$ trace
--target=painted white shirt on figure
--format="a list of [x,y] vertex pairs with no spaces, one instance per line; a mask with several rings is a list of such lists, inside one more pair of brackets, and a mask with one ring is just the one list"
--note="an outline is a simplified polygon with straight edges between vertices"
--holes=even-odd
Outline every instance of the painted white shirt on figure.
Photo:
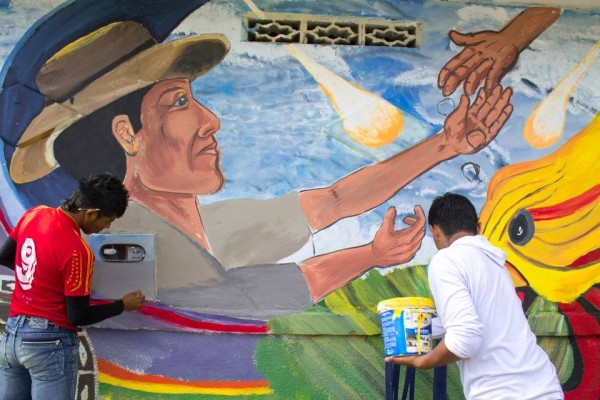
[[531,330],[508,272],[504,266],[506,253],[490,244],[484,236],[465,236],[455,241],[449,247],[436,252],[429,265],[428,276],[438,315],[445,331],[444,341],[448,349],[459,358],[458,365],[465,395],[468,400],[482,399],[507,400],[543,399],[552,400],[564,398],[555,368],[542,348],[537,345],[536,337]]

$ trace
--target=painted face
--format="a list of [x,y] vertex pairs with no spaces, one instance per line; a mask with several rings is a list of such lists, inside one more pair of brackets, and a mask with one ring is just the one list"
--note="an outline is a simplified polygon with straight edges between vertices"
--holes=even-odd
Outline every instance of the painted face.
[[189,82],[183,79],[172,79],[159,82],[146,94],[142,102],[141,113],[142,128],[137,134],[140,140],[140,148],[136,161],[136,174],[144,185],[152,190],[191,194],[211,194],[222,188],[224,181],[220,165],[220,151],[214,135],[220,127],[220,121],[212,112],[192,98]]
[[98,233],[105,229],[109,228],[116,218],[116,216],[105,216],[94,210],[86,211],[83,219],[81,229],[85,234],[89,234]]

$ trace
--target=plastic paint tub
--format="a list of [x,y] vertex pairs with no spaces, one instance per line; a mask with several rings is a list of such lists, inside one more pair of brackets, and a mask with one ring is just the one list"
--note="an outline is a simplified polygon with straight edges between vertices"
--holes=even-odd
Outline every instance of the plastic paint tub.
[[400,297],[382,301],[378,304],[377,309],[380,315],[385,356],[396,356],[419,355],[425,354],[431,351],[432,339],[432,318],[435,313],[434,305],[432,299],[421,297]]

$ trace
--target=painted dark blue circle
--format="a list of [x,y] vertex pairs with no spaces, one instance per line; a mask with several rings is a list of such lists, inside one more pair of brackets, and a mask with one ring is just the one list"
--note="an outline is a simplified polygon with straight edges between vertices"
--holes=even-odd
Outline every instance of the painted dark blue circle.
[[532,238],[535,232],[535,227],[533,218],[530,212],[525,209],[520,209],[513,217],[509,225],[508,232],[511,242],[517,245],[522,246],[528,243]]

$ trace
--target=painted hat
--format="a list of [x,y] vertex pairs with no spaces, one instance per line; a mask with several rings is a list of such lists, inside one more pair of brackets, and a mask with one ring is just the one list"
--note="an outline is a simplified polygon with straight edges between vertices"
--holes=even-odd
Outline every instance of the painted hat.
[[47,100],[46,106],[29,124],[20,138],[10,164],[10,174],[13,181],[20,184],[40,179],[59,166],[54,156],[53,143],[60,133],[75,122],[126,95],[165,79],[184,78],[191,81],[205,73],[221,62],[229,50],[230,44],[225,36],[218,34],[202,34],[162,43],[157,43],[146,28],[136,21],[114,22],[67,45],[44,64],[36,76],[37,87]]

